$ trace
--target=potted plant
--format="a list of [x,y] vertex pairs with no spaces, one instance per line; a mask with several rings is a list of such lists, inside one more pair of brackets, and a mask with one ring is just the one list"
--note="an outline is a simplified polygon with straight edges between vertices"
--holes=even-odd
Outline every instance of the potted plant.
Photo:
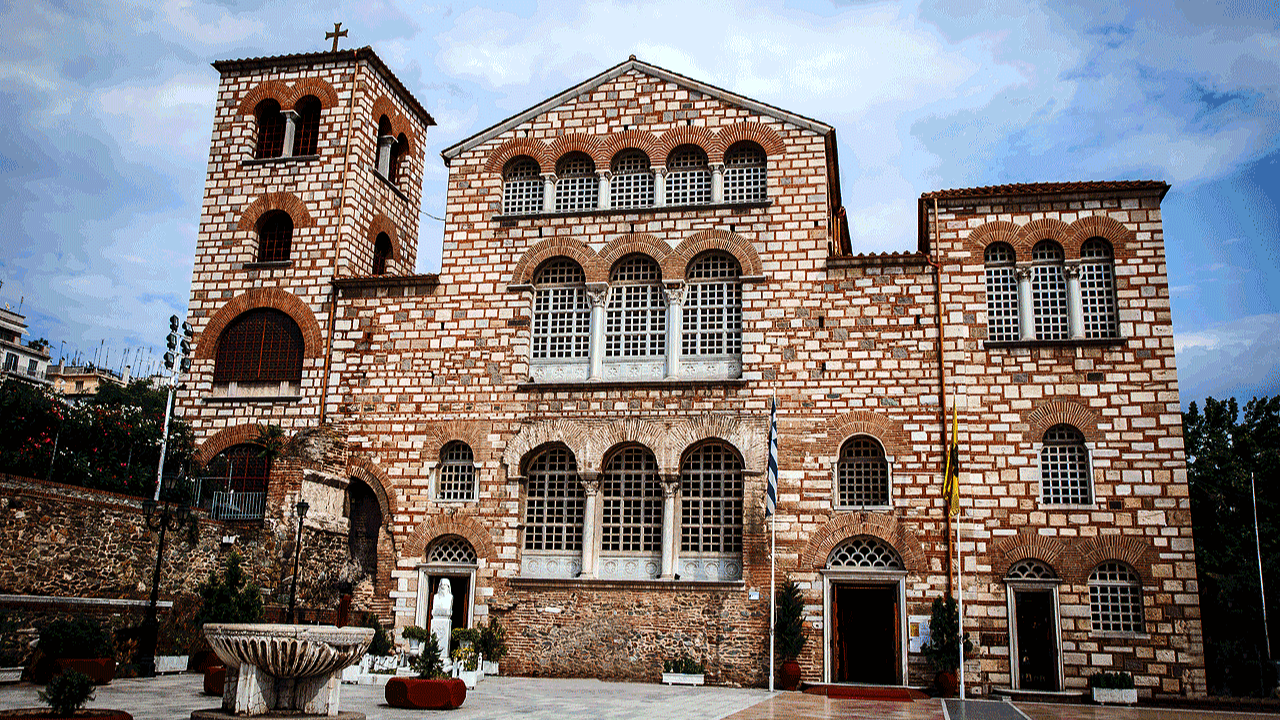
[[[261,592],[257,585],[249,581],[240,566],[240,557],[235,551],[228,556],[226,566],[221,578],[216,571],[211,574],[208,580],[200,585],[198,590],[201,600],[200,609],[196,616],[196,625],[200,627],[208,623],[253,623],[262,621],[263,611]],[[225,667],[219,663],[205,667],[204,694],[222,696],[225,677]]]
[[806,640],[803,630],[803,619],[804,601],[802,593],[794,580],[788,580],[778,591],[776,597],[775,638],[777,651],[782,661],[777,680],[778,687],[783,690],[797,690],[801,677],[801,669],[797,659],[805,644]]
[[665,660],[663,670],[662,683],[672,685],[705,685],[705,669],[701,663],[685,654],[678,658]]
[[[93,618],[77,618],[72,620],[63,619],[52,622],[41,631],[38,647],[44,657],[56,667],[56,672],[76,671],[89,677],[95,684],[102,685],[109,683],[115,674],[114,644],[110,634]],[[52,672],[46,675],[42,672],[42,679],[49,678]]]
[[431,639],[431,634],[427,629],[414,625],[403,628],[401,632],[401,636],[408,644],[408,650],[409,654],[416,656],[422,652],[422,647]]
[[185,594],[175,598],[170,612],[161,627],[158,652],[154,659],[156,674],[179,673],[187,671],[190,661],[191,648],[199,644],[200,634],[195,624],[195,619],[201,608],[199,599],[195,595]]
[[961,641],[966,658],[972,651],[973,645],[967,633],[961,639],[957,605],[955,599],[949,595],[944,598],[938,598],[933,601],[930,625],[930,640],[922,646],[922,652],[928,659],[936,672],[935,681],[942,696],[953,696],[958,694],[959,687],[957,672],[960,666]]
[[499,675],[499,662],[508,654],[509,649],[505,641],[506,630],[496,618],[479,629],[478,649],[482,657],[482,672],[486,675]]
[[88,676],[74,670],[69,670],[51,678],[45,690],[38,692],[38,697],[48,708],[27,708],[3,711],[2,716],[7,720],[43,720],[51,718],[68,718],[102,720],[133,720],[129,713],[120,710],[102,709],[83,709],[86,704],[94,698],[94,681]]
[[460,648],[470,649],[475,658],[475,667],[469,669],[475,671],[475,681],[483,680],[483,670],[480,663],[484,658],[479,654],[480,634],[479,629],[469,628],[454,628],[451,633],[452,642],[451,647],[455,649],[451,656],[455,661],[452,669],[456,671],[460,670],[456,662],[456,650]]
[[1093,702],[1100,704],[1122,704],[1133,705],[1137,703],[1137,692],[1132,675],[1126,672],[1098,672],[1090,676],[1089,681]]
[[18,622],[6,613],[0,612],[0,683],[7,683],[18,682],[22,676],[27,653],[18,636]]
[[434,633],[428,633],[426,640],[422,641],[422,648],[411,664],[418,677],[394,677],[388,680],[384,690],[384,697],[389,705],[400,708],[423,709],[451,709],[459,707],[466,699],[467,685],[460,679],[447,677],[444,672],[438,641]]
[[467,645],[460,645],[452,651],[451,656],[453,663],[453,672],[455,677],[461,679],[466,685],[468,689],[474,689],[479,679],[479,657],[474,647]]

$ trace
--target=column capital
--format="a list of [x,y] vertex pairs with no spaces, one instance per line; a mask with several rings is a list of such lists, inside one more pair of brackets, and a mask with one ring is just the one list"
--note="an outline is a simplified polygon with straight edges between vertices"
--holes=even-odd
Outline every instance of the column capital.
[[1064,275],[1068,280],[1077,279],[1080,273],[1080,266],[1078,261],[1064,264],[1063,269]]
[[724,162],[720,162],[716,163],[709,163],[709,167],[712,173],[722,173],[726,167]]
[[612,176],[612,173],[611,169],[596,169],[595,174],[598,178],[606,180],[610,180]]
[[660,476],[664,498],[674,497],[680,488],[681,477],[678,473],[664,474]]
[[541,176],[544,182],[549,182],[553,183],[558,180],[558,176],[553,172],[548,173],[542,173]]
[[285,120],[292,120],[297,121],[300,117],[300,113],[296,110],[292,109],[280,110],[281,115],[287,119]]
[[608,302],[610,289],[608,282],[591,282],[586,284],[586,291],[593,307],[605,307]]
[[593,471],[578,472],[578,477],[579,481],[589,495],[597,495],[600,490],[601,480],[598,473]]
[[672,280],[663,282],[662,290],[665,296],[668,305],[683,305],[685,297],[687,286],[683,280]]
[[651,171],[657,176],[661,176],[665,177],[667,170],[665,166],[660,165],[656,166],[651,166]]
[[1015,269],[1015,276],[1020,281],[1027,280],[1028,282],[1031,278],[1032,270],[1030,266],[1017,266]]

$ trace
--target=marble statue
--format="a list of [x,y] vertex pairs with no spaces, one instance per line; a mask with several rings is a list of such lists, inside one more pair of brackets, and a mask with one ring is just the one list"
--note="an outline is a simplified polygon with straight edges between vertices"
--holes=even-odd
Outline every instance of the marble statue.
[[446,668],[450,666],[450,652],[452,621],[453,599],[450,580],[446,578],[440,580],[437,591],[433,598],[430,625],[430,631],[436,636],[440,651],[441,658]]

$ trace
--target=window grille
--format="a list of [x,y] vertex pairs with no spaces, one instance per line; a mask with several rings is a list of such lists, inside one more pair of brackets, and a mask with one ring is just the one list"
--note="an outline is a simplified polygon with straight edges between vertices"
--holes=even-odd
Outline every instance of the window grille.
[[843,541],[828,555],[827,568],[850,568],[884,570],[905,570],[904,566],[898,553],[884,541],[872,536],[856,536]]
[[256,309],[244,313],[231,322],[218,338],[213,382],[277,382],[282,381],[300,383],[304,345],[301,332],[296,323],[285,313],[272,309]]
[[681,548],[683,552],[738,553],[742,552],[743,485],[741,463],[735,451],[723,443],[714,442],[706,444],[691,452],[681,466],[681,489],[682,531]]
[[666,312],[659,267],[655,261],[643,255],[631,255],[615,265],[611,278],[611,292],[606,314],[606,357],[651,357],[664,355],[666,343]]
[[291,217],[285,212],[277,210],[266,213],[258,222],[259,250],[258,262],[272,262],[287,261],[290,256],[293,225]]
[[219,519],[242,520],[254,520],[263,518],[264,503],[270,475],[270,463],[258,445],[245,443],[231,446],[216,455],[205,467],[206,475],[200,479],[198,490],[200,507],[208,510]]
[[882,447],[875,439],[865,436],[859,436],[844,442],[837,468],[837,506],[845,507],[887,506],[889,502],[889,487],[888,464]]
[[1094,632],[1118,632],[1139,633],[1144,632],[1141,586],[1138,576],[1127,566],[1117,561],[1107,561],[1098,566],[1092,573],[1089,581],[1092,628]]
[[554,447],[545,451],[532,461],[527,472],[524,546],[526,550],[567,551],[580,551],[582,547],[582,530],[585,502],[584,490],[578,480],[575,460],[567,448]]
[[474,565],[478,564],[477,554],[472,546],[466,539],[456,535],[447,535],[440,538],[433,543],[426,557],[426,563],[434,563],[464,565]]
[[475,499],[475,471],[473,454],[469,446],[461,442],[451,442],[442,449],[436,499],[448,501],[469,501]]
[[729,149],[725,156],[724,199],[725,203],[734,203],[757,202],[767,200],[766,175],[766,154],[756,143],[737,143]]
[[645,448],[631,447],[614,454],[605,470],[601,485],[601,494],[603,502],[602,552],[651,553],[661,551],[663,495],[653,454]]
[[578,264],[567,258],[557,258],[548,262],[538,273],[535,283],[534,311],[532,320],[533,358],[546,360],[586,358],[589,352],[590,306],[585,287],[585,275]]
[[1020,561],[1011,566],[1006,576],[1006,580],[1022,580],[1026,581],[1047,580],[1057,580],[1057,574],[1045,563],[1036,559],[1029,558]]
[[5,363],[4,367],[5,371],[16,371],[18,364],[18,356],[13,353],[8,353],[5,359]]
[[1014,341],[1020,339],[1018,290],[1015,269],[1015,255],[1012,247],[1005,243],[994,243],[985,251],[988,339],[994,341]]
[[740,355],[742,326],[740,270],[736,259],[726,253],[712,252],[697,258],[688,268],[685,304],[683,310],[683,332],[682,351],[684,356]]
[[372,271],[372,275],[381,275],[387,273],[387,264],[392,255],[392,248],[390,240],[386,233],[379,233],[376,239],[373,252]]
[[620,153],[612,160],[612,176],[610,184],[610,203],[612,208],[647,207],[654,205],[654,176],[651,170],[649,158],[640,150],[630,149]]
[[306,96],[295,105],[295,109],[298,113],[297,125],[295,133],[295,146],[292,151],[295,156],[301,156],[314,155],[318,153],[318,140],[321,111],[321,102],[313,96]]
[[1047,431],[1044,437],[1040,460],[1042,502],[1049,504],[1087,504],[1092,503],[1088,459],[1083,436],[1078,430],[1067,425],[1057,425]]
[[665,182],[666,204],[672,206],[710,203],[712,198],[711,175],[705,151],[696,146],[686,145],[678,148],[668,157],[666,178]]
[[283,155],[283,144],[285,128],[285,120],[279,105],[275,100],[267,99],[259,103],[255,109],[258,134],[254,157],[260,159],[279,157]]
[[537,162],[526,156],[521,156],[509,162],[504,173],[503,200],[503,214],[529,214],[541,212],[543,207],[544,184],[540,174],[540,168]]
[[1113,256],[1111,247],[1106,241],[1096,238],[1084,242],[1081,252],[1082,260],[1079,270],[1085,338],[1109,338],[1118,336],[1118,330]]
[[595,162],[583,152],[573,152],[562,158],[557,164],[557,172],[555,206],[557,212],[564,212],[590,210],[598,207],[599,185],[595,173]]
[[1033,247],[1032,289],[1033,313],[1037,340],[1054,340],[1067,339],[1069,335],[1067,299],[1067,289],[1063,268],[1064,255],[1061,246],[1054,242],[1045,240]]

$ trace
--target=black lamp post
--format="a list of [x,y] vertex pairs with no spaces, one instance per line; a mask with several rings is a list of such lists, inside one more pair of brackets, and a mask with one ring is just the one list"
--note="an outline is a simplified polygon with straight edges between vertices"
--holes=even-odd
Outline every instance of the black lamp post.
[[309,505],[304,499],[295,504],[295,509],[298,519],[298,534],[295,546],[295,553],[288,611],[286,622],[290,624],[295,623],[295,612],[296,594],[300,552],[304,528],[303,521],[309,509]]
[[148,498],[143,504],[145,522],[150,530],[159,532],[156,562],[153,573],[151,592],[146,614],[142,627],[138,650],[135,656],[135,662],[142,677],[154,677],[155,669],[154,659],[158,633],[158,626],[156,614],[161,568],[163,559],[166,531],[177,531],[187,527],[194,521],[187,506],[180,504],[174,506],[167,502],[160,503]]

